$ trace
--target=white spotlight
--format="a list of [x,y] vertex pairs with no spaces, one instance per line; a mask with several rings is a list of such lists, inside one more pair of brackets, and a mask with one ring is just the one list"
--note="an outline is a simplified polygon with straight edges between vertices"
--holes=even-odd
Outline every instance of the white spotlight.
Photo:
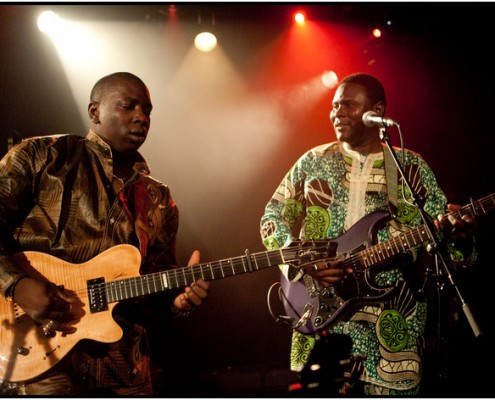
[[330,89],[331,89],[337,86],[338,82],[338,78],[335,72],[330,70],[329,71],[325,71],[321,76],[321,80],[324,86]]
[[208,52],[212,50],[216,47],[217,41],[216,37],[212,33],[206,32],[202,32],[196,36],[194,43],[196,48],[201,51],[206,52]]
[[55,13],[51,11],[46,11],[42,13],[41,13],[37,21],[37,25],[40,31],[48,34],[54,31],[56,28],[59,22],[59,16]]

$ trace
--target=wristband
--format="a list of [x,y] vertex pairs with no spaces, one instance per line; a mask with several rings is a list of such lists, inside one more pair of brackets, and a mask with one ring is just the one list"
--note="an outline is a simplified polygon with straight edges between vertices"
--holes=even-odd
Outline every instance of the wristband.
[[17,277],[13,283],[9,286],[5,293],[5,297],[14,300],[14,297],[15,289],[18,283],[23,279],[28,277],[27,275],[23,275],[18,277]]

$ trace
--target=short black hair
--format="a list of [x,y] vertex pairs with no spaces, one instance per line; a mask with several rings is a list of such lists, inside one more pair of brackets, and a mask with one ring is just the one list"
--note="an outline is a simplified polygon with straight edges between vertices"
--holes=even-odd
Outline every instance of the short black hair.
[[101,78],[96,82],[91,91],[90,98],[90,102],[100,102],[106,90],[113,85],[118,82],[122,80],[132,80],[136,81],[140,83],[146,87],[145,83],[137,76],[131,73],[127,72],[116,72]]
[[349,83],[359,84],[365,88],[367,95],[374,105],[375,103],[382,102],[386,108],[386,99],[385,90],[381,82],[376,78],[368,74],[362,73],[356,73],[347,76],[341,80],[340,84]]

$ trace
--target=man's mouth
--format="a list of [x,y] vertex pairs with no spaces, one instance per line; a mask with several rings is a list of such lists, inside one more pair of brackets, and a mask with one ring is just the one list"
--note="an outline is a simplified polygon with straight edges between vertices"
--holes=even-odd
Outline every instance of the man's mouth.
[[144,142],[146,138],[146,132],[139,131],[141,132],[131,132],[130,134],[136,141],[140,142]]

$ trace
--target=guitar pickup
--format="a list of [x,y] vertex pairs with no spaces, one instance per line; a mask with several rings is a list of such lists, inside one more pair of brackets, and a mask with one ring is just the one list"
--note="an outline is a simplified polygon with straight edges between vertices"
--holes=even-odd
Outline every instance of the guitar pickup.
[[105,282],[103,277],[92,279],[87,281],[88,293],[89,304],[90,312],[94,313],[108,310],[108,305],[106,293],[106,287]]

